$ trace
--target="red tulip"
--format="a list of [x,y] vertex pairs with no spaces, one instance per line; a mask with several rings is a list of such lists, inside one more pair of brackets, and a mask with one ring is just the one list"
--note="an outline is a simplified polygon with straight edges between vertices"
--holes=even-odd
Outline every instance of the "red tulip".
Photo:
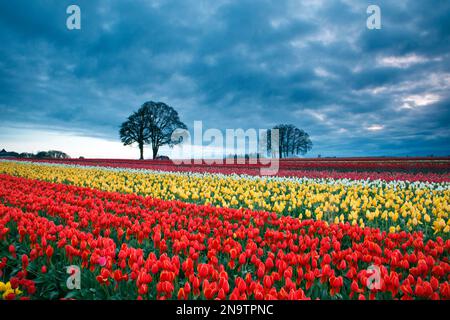
[[180,288],[178,292],[177,297],[178,300],[182,300],[187,299],[188,295],[185,292],[184,288]]
[[225,300],[226,298],[226,294],[224,290],[225,289],[220,289],[218,293],[217,298],[221,300]]
[[52,248],[49,244],[46,249],[46,254],[48,258],[51,258],[53,255],[54,251],[53,246]]
[[208,276],[209,272],[209,268],[207,264],[199,264],[197,269],[201,278],[206,278]]
[[23,254],[25,255],[22,255],[22,269],[24,270],[28,267],[29,263],[29,259],[27,255]]
[[361,291],[356,281],[354,279],[351,284],[351,291],[355,292],[356,293],[362,292]]
[[9,252],[13,257],[14,258],[16,258],[16,251],[15,246],[11,244],[8,248]]
[[190,282],[186,282],[184,286],[184,291],[187,295],[188,294],[191,292],[191,287],[189,283]]
[[14,293],[11,293],[7,294],[5,297],[4,295],[4,300],[13,300],[17,297],[16,296]]
[[267,275],[265,277],[264,275],[263,284],[264,282],[264,287],[267,289],[271,288],[273,284],[272,277]]
[[143,295],[147,294],[148,290],[148,285],[146,284],[141,284],[138,289],[138,293],[139,295]]
[[12,277],[10,280],[10,282],[11,288],[15,290],[16,289],[19,287],[19,279],[15,277]]
[[243,265],[243,263],[244,265],[246,261],[246,257],[245,253],[241,253],[239,257],[239,264]]

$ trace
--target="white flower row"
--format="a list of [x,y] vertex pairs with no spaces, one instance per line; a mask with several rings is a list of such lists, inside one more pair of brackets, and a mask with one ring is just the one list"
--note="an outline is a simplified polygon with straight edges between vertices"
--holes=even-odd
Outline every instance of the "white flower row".
[[22,164],[29,164],[37,166],[45,166],[62,167],[82,169],[91,169],[104,170],[114,172],[122,172],[139,173],[153,175],[167,175],[197,178],[203,178],[224,179],[228,178],[235,179],[241,179],[257,181],[282,183],[285,182],[290,182],[302,184],[315,184],[342,185],[350,187],[357,186],[395,189],[426,189],[436,191],[441,191],[450,190],[450,182],[432,182],[400,180],[391,181],[363,179],[358,180],[348,179],[320,178],[296,177],[260,176],[256,176],[244,174],[228,174],[204,172],[204,173],[185,171],[169,171],[149,169],[138,169],[118,167],[84,165],[70,164],[64,164],[45,162],[35,162],[14,160],[0,159],[0,162],[10,162]]

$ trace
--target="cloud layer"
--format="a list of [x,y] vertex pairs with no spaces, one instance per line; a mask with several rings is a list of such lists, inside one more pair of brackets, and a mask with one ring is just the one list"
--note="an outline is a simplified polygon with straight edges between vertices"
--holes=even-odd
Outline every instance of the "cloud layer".
[[[194,120],[203,120],[204,128],[267,128],[279,123],[292,123],[308,132],[314,143],[312,154],[345,156],[376,155],[450,155],[450,1],[377,1],[382,13],[382,30],[367,30],[366,23],[368,2],[355,0],[328,1],[206,0],[171,1],[121,1],[117,0],[39,1],[16,0],[0,2],[0,130],[23,127],[57,132],[68,131],[72,134],[118,141],[118,126],[129,114],[147,100],[163,101],[175,107],[186,124],[191,127]],[[66,27],[66,7],[74,2],[81,7],[82,30],[69,31]]]

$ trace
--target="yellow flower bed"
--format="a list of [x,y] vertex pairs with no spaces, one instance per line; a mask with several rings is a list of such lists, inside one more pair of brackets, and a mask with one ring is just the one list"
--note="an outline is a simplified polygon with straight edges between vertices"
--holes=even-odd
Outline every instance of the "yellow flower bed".
[[301,219],[316,219],[331,222],[348,222],[362,226],[369,226],[392,232],[401,230],[410,231],[422,231],[427,235],[441,235],[447,238],[450,230],[450,190],[446,188],[429,188],[421,186],[407,187],[400,185],[380,183],[365,184],[356,182],[352,183],[325,182],[312,179],[301,181],[294,179],[269,179],[215,175],[204,175],[184,173],[175,174],[160,172],[141,172],[130,170],[113,170],[102,168],[64,166],[2,161],[0,165],[0,173],[23,177],[117,192],[138,194],[168,200],[179,200],[202,204],[210,204],[221,207],[246,208],[260,210],[272,211],[282,214],[297,216]]

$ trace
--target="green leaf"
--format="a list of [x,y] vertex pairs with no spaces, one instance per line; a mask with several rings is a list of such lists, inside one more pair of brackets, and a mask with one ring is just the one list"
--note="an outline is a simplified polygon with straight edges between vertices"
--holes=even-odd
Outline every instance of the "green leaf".
[[66,299],[75,298],[79,296],[79,294],[78,290],[73,290],[69,292],[68,292],[65,297]]
[[60,294],[56,291],[52,291],[51,293],[50,291],[49,298],[50,300],[57,299],[59,295]]

